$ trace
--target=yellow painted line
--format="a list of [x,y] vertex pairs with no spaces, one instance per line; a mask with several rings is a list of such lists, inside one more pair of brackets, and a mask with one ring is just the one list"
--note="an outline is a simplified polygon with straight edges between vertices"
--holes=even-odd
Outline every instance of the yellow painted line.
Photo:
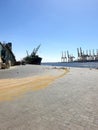
[[35,91],[40,90],[45,88],[55,80],[64,76],[68,71],[67,69],[66,69],[61,72],[63,73],[56,76],[47,75],[41,76],[37,76],[25,78],[17,79],[6,79],[0,80],[0,101],[5,101],[14,99],[21,96],[27,92],[31,91]]

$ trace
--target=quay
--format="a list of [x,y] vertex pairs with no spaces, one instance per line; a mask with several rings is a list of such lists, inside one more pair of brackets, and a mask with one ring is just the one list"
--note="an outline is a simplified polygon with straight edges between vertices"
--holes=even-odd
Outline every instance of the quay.
[[[52,67],[42,66],[30,66],[26,65],[28,66],[19,66],[14,68],[3,70],[0,71],[0,130],[98,130],[98,81],[97,83],[98,77],[98,70],[96,69],[82,68],[70,68],[70,71],[66,73],[63,69],[57,69]],[[39,89],[33,89],[33,87],[39,87]],[[36,83],[34,82],[36,79]],[[16,82],[19,81],[20,79],[20,82]],[[6,97],[7,95],[7,98],[3,98]],[[19,86],[16,85],[18,84]],[[43,86],[45,87],[40,87]]]

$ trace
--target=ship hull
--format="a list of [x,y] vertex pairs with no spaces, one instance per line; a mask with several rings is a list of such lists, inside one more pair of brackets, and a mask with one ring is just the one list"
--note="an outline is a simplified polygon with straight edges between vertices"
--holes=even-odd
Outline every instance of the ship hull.
[[40,65],[41,63],[42,58],[38,57],[40,58],[32,58],[29,62],[28,60],[27,64],[31,64]]
[[39,65],[41,64],[42,58],[40,57],[26,57],[24,61],[24,63],[28,64],[32,64]]

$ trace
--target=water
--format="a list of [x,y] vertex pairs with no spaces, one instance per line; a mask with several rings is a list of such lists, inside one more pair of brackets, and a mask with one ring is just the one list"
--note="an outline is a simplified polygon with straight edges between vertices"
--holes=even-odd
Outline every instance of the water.
[[84,63],[80,62],[82,63],[78,62],[65,63],[57,62],[50,62],[46,63],[42,63],[42,65],[55,66],[69,67],[73,67],[86,68],[98,68],[98,62],[82,62]]

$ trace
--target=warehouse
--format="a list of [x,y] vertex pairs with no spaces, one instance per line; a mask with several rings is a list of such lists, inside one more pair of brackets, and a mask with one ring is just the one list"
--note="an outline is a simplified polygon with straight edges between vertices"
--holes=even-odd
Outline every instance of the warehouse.
[[3,43],[3,45],[0,41],[0,68],[9,68],[11,66],[15,65],[16,61],[15,57],[12,51],[12,43]]

